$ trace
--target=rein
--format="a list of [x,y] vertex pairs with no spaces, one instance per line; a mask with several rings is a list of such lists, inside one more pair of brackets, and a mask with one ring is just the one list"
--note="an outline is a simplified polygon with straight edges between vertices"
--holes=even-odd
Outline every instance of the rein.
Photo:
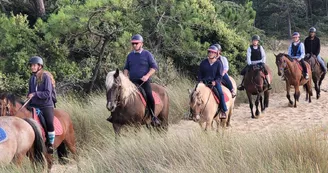
[[14,116],[24,108],[29,102],[32,98],[32,97],[28,99],[25,101],[25,102],[13,116]]
[[[201,116],[207,105],[210,97],[212,93],[212,89],[214,88],[213,84],[212,87],[210,89],[210,94],[209,92],[208,98],[205,104],[205,105],[201,111],[200,110],[199,116]],[[190,114],[192,114],[191,111]],[[189,117],[190,117],[190,116],[189,115]]]
[[[141,87],[146,81],[143,81],[139,86],[138,85],[136,90],[133,91],[139,91],[139,90]],[[122,102],[123,101],[126,99],[128,99],[132,94],[133,93],[129,94],[124,100],[122,98]],[[118,101],[118,103],[119,103],[119,102]]]

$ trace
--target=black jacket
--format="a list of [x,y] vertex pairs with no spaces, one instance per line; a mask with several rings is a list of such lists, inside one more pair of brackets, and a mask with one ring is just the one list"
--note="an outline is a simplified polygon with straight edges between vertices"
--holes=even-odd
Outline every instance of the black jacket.
[[317,56],[319,55],[320,51],[320,40],[319,38],[315,36],[313,40],[312,41],[310,36],[306,38],[304,42],[305,50],[306,55],[307,53],[311,54],[311,53]]

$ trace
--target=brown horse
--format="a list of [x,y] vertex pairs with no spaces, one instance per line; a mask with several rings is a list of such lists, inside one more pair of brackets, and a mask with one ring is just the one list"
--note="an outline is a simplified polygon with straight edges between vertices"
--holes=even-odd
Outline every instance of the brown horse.
[[20,166],[25,156],[28,155],[31,161],[44,165],[44,160],[43,156],[45,153],[45,146],[42,139],[41,131],[37,123],[32,119],[23,119],[16,117],[0,117],[0,130],[2,130],[1,136],[0,147],[0,165],[6,165],[13,161],[16,165]]
[[[189,90],[190,96],[190,100],[189,102],[192,119],[196,122],[198,121],[202,129],[207,130],[212,126],[213,120],[215,120],[218,126],[221,125],[221,127],[226,127],[230,126],[230,122],[233,111],[234,106],[235,98],[232,98],[231,91],[230,93],[229,89],[222,85],[222,91],[228,96],[228,100],[226,103],[228,110],[226,113],[227,115],[227,119],[222,119],[218,118],[221,116],[217,115],[216,116],[217,110],[219,105],[215,99],[211,89],[204,84],[202,83],[198,83],[194,91]],[[229,76],[230,79],[233,85],[233,87],[237,92],[236,87],[236,83],[234,79]],[[218,127],[217,130],[219,129]]]
[[[251,110],[251,118],[255,118],[261,115],[258,107],[260,103],[261,108],[261,112],[264,112],[266,107],[268,107],[269,103],[269,98],[270,92],[267,85],[264,85],[265,75],[262,69],[264,67],[260,65],[250,65],[248,70],[245,75],[244,84],[247,95],[249,101],[249,105]],[[267,68],[268,75],[270,79],[268,79],[270,83],[272,80],[272,72],[270,68],[266,65],[265,66],[266,70]],[[252,95],[256,95],[255,105],[256,107],[256,111],[254,116],[253,108]],[[263,94],[264,96],[264,104],[263,101]]]
[[278,75],[280,76],[283,74],[286,80],[286,89],[287,93],[286,97],[287,97],[289,101],[289,105],[291,106],[293,105],[293,101],[291,101],[290,96],[290,91],[291,85],[293,85],[295,89],[294,98],[295,100],[294,107],[297,107],[296,102],[297,101],[299,101],[300,93],[299,85],[303,85],[306,90],[306,94],[308,98],[309,103],[311,102],[312,90],[312,72],[310,66],[306,61],[305,63],[308,70],[309,78],[310,79],[305,79],[302,74],[302,70],[299,68],[298,61],[292,59],[288,54],[280,53],[279,54],[274,56],[276,56],[276,64],[278,68]]
[[322,81],[325,77],[326,74],[322,69],[316,56],[312,54],[307,54],[305,57],[305,61],[306,61],[310,64],[312,73],[312,78],[315,86],[316,94],[317,99],[319,99],[320,95],[320,90]]
[[[146,108],[142,100],[137,87],[121,72],[117,68],[116,71],[108,72],[106,79],[107,99],[107,103],[106,107],[111,113],[111,118],[107,119],[113,124],[115,134],[119,135],[122,128],[128,125],[132,125],[138,127],[145,124],[150,127],[151,122],[151,118],[145,114]],[[169,98],[167,93],[163,87],[152,83],[151,85],[153,92],[157,93],[161,103],[156,104],[154,113],[158,118],[161,122],[160,127],[166,130],[168,126],[169,104]]]
[[[66,158],[68,153],[66,147],[67,146],[71,152],[75,155],[76,154],[75,137],[73,126],[71,119],[68,113],[63,110],[59,109],[55,109],[54,112],[54,116],[58,118],[58,119],[61,124],[63,132],[61,135],[56,135],[55,137],[54,148],[58,150],[57,151],[58,156],[61,163],[66,163],[65,156]],[[0,104],[3,105],[0,112],[0,116],[16,116],[22,118],[33,118],[33,112],[24,107],[22,107],[22,102],[17,100],[15,96],[11,94],[3,93],[0,97]],[[50,170],[52,166],[52,161],[53,159],[51,154],[46,154],[46,156],[48,163],[48,169]]]

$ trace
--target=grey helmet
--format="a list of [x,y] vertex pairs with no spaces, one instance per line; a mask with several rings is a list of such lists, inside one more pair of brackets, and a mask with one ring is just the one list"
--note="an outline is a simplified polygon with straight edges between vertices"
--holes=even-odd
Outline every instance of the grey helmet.
[[256,35],[255,34],[252,38],[252,42],[253,41],[255,40],[260,41],[260,36]]
[[44,65],[42,58],[38,56],[32,56],[30,59],[28,64],[30,65],[33,64],[38,64],[42,66]]
[[222,49],[220,45],[221,44],[216,43],[218,44],[215,44],[213,45],[217,47],[220,52]]
[[310,33],[313,32],[315,33],[316,31],[317,30],[313,27],[312,26],[309,30]]
[[135,34],[137,35],[132,36],[131,41],[131,43],[138,43],[143,42],[143,37],[139,34]]

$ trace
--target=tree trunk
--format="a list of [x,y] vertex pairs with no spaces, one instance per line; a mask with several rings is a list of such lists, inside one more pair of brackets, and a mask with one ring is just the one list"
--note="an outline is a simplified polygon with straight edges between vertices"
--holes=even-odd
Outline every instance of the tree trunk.
[[85,92],[90,93],[92,91],[94,84],[97,78],[98,74],[100,70],[101,64],[105,54],[105,49],[107,46],[110,40],[109,38],[105,37],[101,49],[97,62],[97,63],[93,71],[93,74],[90,85],[87,91]]
[[291,27],[291,16],[289,8],[288,9],[288,14],[287,18],[288,22],[288,33],[290,37],[292,36]]
[[42,0],[32,0],[33,8],[34,6],[35,12],[37,17],[41,17],[45,15],[45,10],[44,1]]

